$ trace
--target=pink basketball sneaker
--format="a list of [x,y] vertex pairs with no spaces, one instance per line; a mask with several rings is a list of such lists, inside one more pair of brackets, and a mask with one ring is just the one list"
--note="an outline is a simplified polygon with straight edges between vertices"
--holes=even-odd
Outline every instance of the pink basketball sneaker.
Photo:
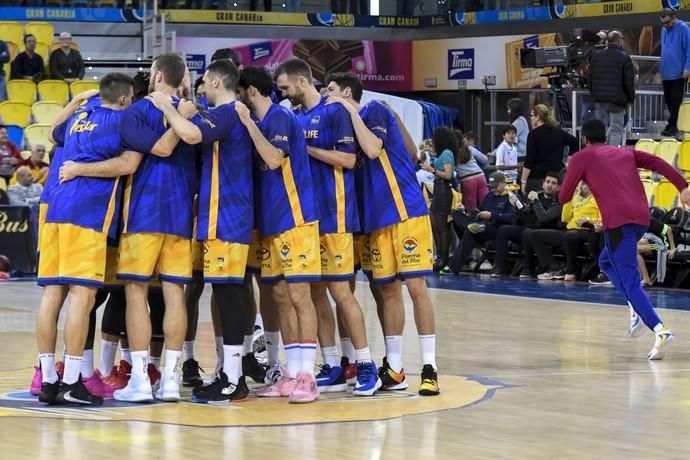
[[83,384],[91,394],[95,396],[99,396],[103,398],[112,398],[114,392],[116,388],[104,382],[100,372],[97,368],[92,376],[86,379],[83,379]]
[[315,401],[320,395],[316,380],[312,374],[305,372],[299,372],[297,376],[297,384],[294,391],[289,397],[288,402],[291,403],[309,403]]
[[34,396],[38,396],[41,391],[42,377],[42,373],[40,367],[35,367],[35,371],[30,387],[30,393]]
[[259,397],[288,397],[293,393],[296,387],[297,383],[296,379],[288,377],[286,372],[275,384],[256,390],[256,395]]

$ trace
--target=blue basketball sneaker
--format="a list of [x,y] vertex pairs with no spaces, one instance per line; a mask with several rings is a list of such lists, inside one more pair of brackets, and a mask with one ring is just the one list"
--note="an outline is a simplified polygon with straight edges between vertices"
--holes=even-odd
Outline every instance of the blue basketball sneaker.
[[377,374],[377,369],[375,364],[372,360],[367,362],[357,362],[357,379],[353,393],[356,396],[372,396],[376,394],[378,390],[383,384]]
[[320,392],[339,392],[347,390],[347,383],[345,377],[344,369],[339,366],[331,366],[327,364],[324,364],[319,372],[316,376],[317,385]]

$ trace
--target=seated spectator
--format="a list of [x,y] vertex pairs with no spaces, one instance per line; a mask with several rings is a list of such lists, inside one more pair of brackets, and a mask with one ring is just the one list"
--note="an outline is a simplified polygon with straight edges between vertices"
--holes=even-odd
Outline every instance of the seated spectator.
[[6,78],[4,68],[4,64],[9,63],[11,58],[8,46],[4,41],[0,39],[0,102],[1,102],[7,99],[6,88]]
[[[652,286],[655,281],[661,283],[665,280],[666,270],[666,263],[668,259],[672,259],[676,251],[675,241],[671,228],[655,219],[651,219],[648,230],[639,241],[637,247],[637,252],[638,266],[641,276],[641,282],[643,286]],[[656,272],[653,279],[650,276],[645,261],[645,257],[649,257],[656,253]]]
[[486,156],[473,147],[467,147],[464,143],[462,134],[459,130],[455,130],[456,137],[458,138],[459,148],[457,158],[457,163],[455,168],[456,174],[456,179],[461,189],[463,206],[468,209],[477,209],[489,192],[486,177],[480,165],[486,164],[489,160]]
[[523,257],[520,279],[529,279],[535,277],[534,262],[534,252],[531,241],[531,232],[537,229],[555,229],[561,226],[561,215],[562,207],[558,198],[558,191],[560,180],[560,175],[554,172],[549,172],[542,183],[542,191],[533,193],[530,199],[521,194],[511,194],[509,201],[516,210],[518,218],[518,224],[500,226],[496,239],[496,252],[492,277],[499,277],[505,274],[508,251],[508,243],[512,242],[521,246]]
[[35,53],[36,44],[37,42],[35,36],[31,34],[26,34],[24,38],[25,51],[18,54],[12,63],[11,70],[11,79],[24,79],[31,80],[37,83],[43,79],[44,67],[44,62],[42,57]]
[[596,261],[601,250],[600,240],[601,234],[601,215],[596,202],[587,185],[583,181],[572,200],[563,206],[561,220],[566,223],[566,231],[564,237],[564,243],[566,254],[566,265],[564,281],[575,281],[577,272],[576,262],[581,244],[585,243],[590,257]]
[[489,179],[489,186],[491,190],[477,210],[467,209],[463,207],[453,212],[453,225],[461,241],[448,265],[443,268],[440,274],[456,274],[460,272],[464,264],[469,261],[472,251],[480,245],[496,239],[497,229],[506,224],[514,224],[517,216],[509,202],[506,176],[500,172],[494,172]]
[[43,188],[40,184],[33,183],[33,177],[30,169],[26,166],[22,166],[17,169],[17,183],[11,186],[7,190],[10,202],[10,205],[19,206],[29,206],[38,205]]
[[[29,168],[33,175],[34,182],[43,186],[46,180],[49,168],[49,165],[43,161],[46,154],[46,145],[40,141],[35,143],[32,149],[32,153],[30,157],[18,163],[17,167],[25,166]],[[10,181],[10,186],[17,182],[17,173],[16,170],[14,175]]]
[[68,83],[83,79],[85,71],[83,60],[79,51],[71,48],[72,42],[72,35],[68,32],[62,32],[59,36],[60,48],[54,51],[50,55],[49,60],[51,75],[52,79],[58,79],[63,80]]
[[518,155],[516,143],[516,129],[511,125],[502,130],[503,141],[498,147],[495,152],[496,162],[496,170],[503,172],[510,183],[517,183],[518,177],[518,169],[520,166],[518,163]]
[[13,142],[9,140],[7,127],[3,125],[0,125],[0,177],[8,183],[15,171],[16,167],[23,159],[20,150]]

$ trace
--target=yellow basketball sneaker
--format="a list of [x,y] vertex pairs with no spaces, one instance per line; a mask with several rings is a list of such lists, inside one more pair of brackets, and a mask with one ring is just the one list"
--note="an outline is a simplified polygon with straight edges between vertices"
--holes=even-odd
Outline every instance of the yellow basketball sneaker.
[[664,358],[665,354],[665,347],[673,340],[674,336],[666,327],[662,327],[659,331],[655,332],[655,342],[652,348],[648,354],[648,360],[660,360]]
[[440,389],[438,383],[438,378],[437,374],[432,365],[427,364],[423,366],[421,377],[421,383],[419,389],[419,394],[423,396],[432,396],[440,394]]

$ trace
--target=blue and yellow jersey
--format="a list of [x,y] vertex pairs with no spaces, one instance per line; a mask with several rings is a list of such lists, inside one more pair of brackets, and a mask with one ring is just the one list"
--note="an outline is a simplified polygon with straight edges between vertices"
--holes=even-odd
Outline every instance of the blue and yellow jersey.
[[[63,147],[56,143],[56,148],[51,159],[48,173],[40,200],[41,203],[49,203],[53,191],[59,182],[59,170],[62,164],[70,158],[64,158]],[[74,113],[79,113],[83,111],[87,111],[101,105],[101,100],[100,96],[94,96],[81,102],[81,103]]]
[[[123,209],[124,233],[162,233],[191,239],[192,233],[193,202],[197,184],[194,151],[194,147],[180,141],[170,157],[162,158],[150,153],[152,148],[168,129],[168,124],[162,112],[145,98],[131,105],[124,113],[121,133],[123,149],[140,153],[144,156],[136,172],[127,179]],[[174,98],[175,106],[179,100]]]
[[285,153],[281,166],[274,170],[270,170],[262,159],[258,159],[258,171],[259,191],[256,200],[259,210],[257,214],[257,226],[263,237],[277,235],[298,226],[317,220],[314,198],[314,186],[312,180],[310,162],[302,129],[296,117],[287,109],[277,104],[273,104],[259,125],[259,129],[271,144]]
[[[114,237],[117,224],[112,225],[119,207],[119,197],[118,190],[119,178],[106,178],[78,177],[70,181],[57,185],[54,189],[45,222],[68,223],[102,232],[108,233],[110,237]],[[54,130],[53,135],[57,143],[64,146],[63,157],[77,162],[86,163],[103,161],[119,156],[122,151],[120,136],[120,129],[123,112],[103,107],[99,107],[77,113]]]
[[362,166],[358,173],[361,179],[361,188],[356,192],[363,195],[362,200],[364,204],[360,208],[360,216],[363,232],[368,233],[408,219],[429,214],[418,182],[413,163],[404,142],[400,129],[394,116],[390,110],[378,101],[371,101],[360,109],[360,116],[369,130],[383,142],[383,149],[378,158],[374,160],[369,159],[366,155],[362,155]]
[[[310,157],[311,170],[314,184],[319,188],[318,193],[315,197],[318,211],[320,233],[353,233],[359,231],[360,227],[358,214],[353,170],[333,166]],[[349,114],[346,109],[339,104],[325,105],[326,97],[323,97],[318,105],[309,110],[301,109],[295,112],[303,130],[307,145],[327,150],[336,150],[346,155],[354,155],[356,151],[356,144],[354,138],[354,132]]]
[[201,129],[203,147],[201,177],[199,194],[197,239],[201,241],[218,239],[227,242],[250,244],[252,239],[252,231],[254,223],[254,198],[252,170],[252,157],[253,147],[251,139],[246,129],[239,119],[234,103],[221,105],[211,110],[205,118],[197,117],[192,121]]

